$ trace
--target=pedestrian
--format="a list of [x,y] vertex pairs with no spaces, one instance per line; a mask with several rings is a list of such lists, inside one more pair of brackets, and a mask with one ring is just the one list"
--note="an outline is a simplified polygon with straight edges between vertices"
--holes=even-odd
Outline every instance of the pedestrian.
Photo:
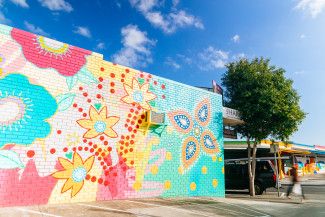
[[290,172],[291,178],[291,183],[288,188],[287,193],[287,197],[291,199],[290,196],[291,193],[294,193],[302,196],[303,199],[305,199],[305,198],[301,184],[299,183],[298,176],[298,167],[299,166],[295,165],[291,168]]

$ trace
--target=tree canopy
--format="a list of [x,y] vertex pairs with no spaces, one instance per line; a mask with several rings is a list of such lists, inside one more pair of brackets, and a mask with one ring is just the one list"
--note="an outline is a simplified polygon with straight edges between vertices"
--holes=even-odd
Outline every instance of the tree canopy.
[[305,114],[300,107],[299,102],[300,98],[297,92],[293,87],[293,81],[285,77],[285,69],[270,65],[270,59],[256,58],[250,61],[246,59],[242,59],[236,62],[227,64],[227,70],[222,79],[222,83],[225,88],[225,101],[226,105],[239,111],[244,124],[236,126],[237,132],[244,137],[259,141],[270,137],[277,140],[287,141],[292,133],[298,130],[299,125],[305,117]]

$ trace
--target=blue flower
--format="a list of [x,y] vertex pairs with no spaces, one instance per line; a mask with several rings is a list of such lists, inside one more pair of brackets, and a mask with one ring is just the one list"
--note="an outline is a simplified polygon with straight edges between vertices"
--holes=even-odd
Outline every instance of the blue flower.
[[57,111],[57,103],[56,101],[45,88],[37,85],[31,84],[26,76],[19,74],[10,74],[0,80],[0,148],[7,144],[17,144],[26,146],[32,144],[35,139],[40,138],[45,138],[50,133],[51,129],[50,124],[45,120],[52,116]]

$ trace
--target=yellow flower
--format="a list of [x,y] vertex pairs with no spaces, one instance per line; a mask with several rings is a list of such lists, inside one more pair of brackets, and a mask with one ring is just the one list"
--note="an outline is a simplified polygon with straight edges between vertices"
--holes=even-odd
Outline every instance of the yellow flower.
[[89,111],[89,115],[90,119],[81,119],[76,122],[82,127],[89,130],[82,136],[85,138],[89,139],[97,137],[99,135],[104,134],[108,136],[108,137],[115,138],[119,135],[111,128],[119,121],[119,117],[113,116],[107,117],[107,107],[105,106],[101,109],[99,113],[97,111],[93,106],[91,106]]
[[121,100],[126,103],[129,104],[135,103],[139,105],[143,108],[147,110],[150,110],[151,108],[148,102],[156,98],[156,95],[150,92],[149,91],[149,83],[146,83],[141,86],[140,86],[139,82],[135,79],[133,79],[132,82],[132,87],[126,84],[124,84],[124,88],[128,95],[124,96]]
[[64,169],[53,173],[52,177],[59,179],[66,179],[66,181],[63,186],[61,190],[61,194],[69,190],[70,189],[72,189],[71,193],[71,197],[74,197],[82,188],[84,184],[84,181],[88,173],[91,169],[94,162],[94,156],[91,156],[88,158],[83,162],[83,161],[80,155],[76,152],[74,152],[73,159],[72,163],[68,160],[63,158],[58,158],[61,165]]

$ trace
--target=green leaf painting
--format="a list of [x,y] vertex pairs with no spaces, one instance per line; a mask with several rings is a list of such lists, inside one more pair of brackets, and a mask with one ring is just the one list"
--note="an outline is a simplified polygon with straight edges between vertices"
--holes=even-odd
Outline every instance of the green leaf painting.
[[66,94],[62,94],[57,96],[56,98],[58,105],[58,111],[64,111],[68,109],[72,104],[76,95],[77,94],[68,93]]
[[0,168],[3,169],[9,169],[20,168],[24,168],[24,165],[20,159],[18,154],[16,152],[9,150],[0,150]]

